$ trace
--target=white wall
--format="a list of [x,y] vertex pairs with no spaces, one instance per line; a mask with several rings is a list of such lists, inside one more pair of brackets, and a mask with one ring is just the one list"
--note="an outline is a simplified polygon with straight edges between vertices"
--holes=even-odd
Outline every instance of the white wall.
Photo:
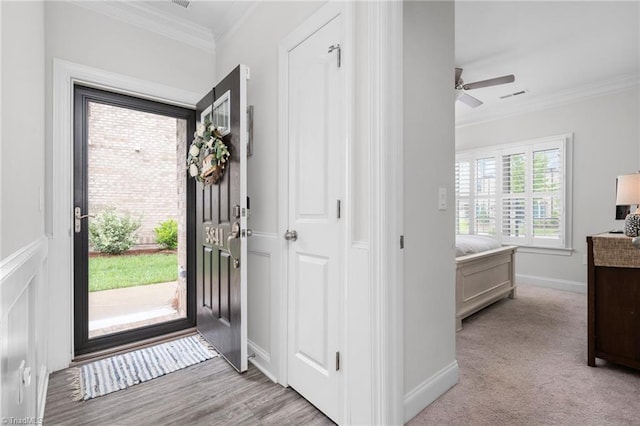
[[44,212],[40,205],[40,190],[44,191],[44,166],[45,162],[44,125],[44,16],[42,3],[23,4],[19,2],[3,2],[2,31],[2,166],[0,172],[2,176],[1,200],[2,212],[0,227],[1,242],[0,247],[0,260],[39,238],[44,232]]
[[[53,122],[54,107],[53,92],[53,58],[148,82],[147,87],[161,86],[183,93],[207,93],[215,82],[214,58],[210,51],[204,51],[146,30],[122,22],[69,2],[47,2],[45,7],[46,65],[47,182],[53,182],[55,175],[54,154],[64,148],[54,147]],[[51,282],[50,361],[50,369],[55,370],[67,367],[71,357],[70,350],[72,341],[71,311],[72,277],[69,269],[71,248],[70,230],[67,232],[66,223],[70,228],[72,205],[59,207],[60,198],[53,199],[53,194],[63,188],[70,190],[71,182],[59,182],[58,188],[47,187],[47,232],[53,232],[52,247],[49,264],[55,281]],[[58,223],[62,223],[65,230],[54,232]],[[58,216],[58,212],[69,211],[69,219],[62,213]],[[71,143],[70,139],[61,143]]]
[[251,199],[251,215],[248,225],[254,232],[248,243],[248,328],[249,350],[257,355],[252,361],[273,380],[281,382],[287,355],[280,350],[282,340],[286,341],[286,336],[280,326],[280,301],[283,294],[281,267],[281,236],[278,227],[279,209],[278,174],[278,45],[281,40],[321,7],[322,2],[259,2],[216,47],[216,73],[221,79],[242,62],[250,68],[251,76],[247,86],[247,102],[254,107],[254,135],[253,156],[248,158],[248,194]]
[[216,47],[216,74],[220,80],[240,63],[247,65],[251,70],[251,78],[248,84],[248,105],[254,105],[254,155],[248,159],[248,192],[251,198],[252,217],[250,226],[254,231],[272,233],[278,230],[278,186],[277,116],[278,100],[278,44],[281,40],[321,6],[324,2],[260,2]]
[[517,274],[526,276],[521,282],[531,281],[536,284],[559,285],[579,291],[586,291],[587,269],[583,259],[586,254],[586,236],[625,226],[623,221],[615,221],[615,180],[617,175],[636,172],[640,167],[638,162],[640,137],[638,124],[640,95],[637,87],[627,91],[588,99],[540,111],[510,117],[485,123],[456,128],[456,149],[461,150],[573,132],[573,231],[572,246],[574,250],[570,256],[518,252],[517,257]]
[[[0,360],[0,419],[42,417],[47,378],[47,304],[47,242],[44,236],[44,207],[40,197],[44,195],[45,133],[43,124],[45,118],[44,95],[45,68],[44,63],[44,4],[40,2],[0,2],[0,38],[1,42],[0,79],[1,140],[0,151]],[[22,362],[30,372],[31,383],[23,386],[23,399],[19,400],[19,391],[21,380],[19,368]]]
[[[458,370],[455,354],[455,300],[454,227],[454,108],[451,84],[454,65],[454,2],[404,2],[404,56],[403,105],[404,125],[404,233],[405,237],[404,260],[404,364],[405,422],[411,418],[457,382]],[[438,187],[446,188],[448,195],[448,208],[444,211],[438,211]]]
[[[61,1],[46,1],[46,36],[47,134],[47,180],[48,184],[52,181],[51,152],[51,127],[53,58],[57,58],[107,71],[113,72],[198,93],[206,94],[215,82],[213,54],[84,8],[71,2]],[[51,208],[53,200],[47,198],[47,209],[46,228],[49,234],[52,229],[52,219]],[[48,197],[52,194],[51,188],[47,187]]]

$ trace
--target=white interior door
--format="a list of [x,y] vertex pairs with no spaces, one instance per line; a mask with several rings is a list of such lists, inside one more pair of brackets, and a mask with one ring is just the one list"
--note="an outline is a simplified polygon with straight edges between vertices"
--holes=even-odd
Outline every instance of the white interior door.
[[339,14],[319,25],[317,30],[288,52],[288,151],[289,155],[288,210],[288,286],[288,383],[334,421],[338,421],[340,394],[339,362],[341,313],[340,304],[343,281],[342,262],[344,225],[340,210],[344,202],[347,141],[345,130],[345,73],[340,66],[340,46],[344,32],[343,16]]

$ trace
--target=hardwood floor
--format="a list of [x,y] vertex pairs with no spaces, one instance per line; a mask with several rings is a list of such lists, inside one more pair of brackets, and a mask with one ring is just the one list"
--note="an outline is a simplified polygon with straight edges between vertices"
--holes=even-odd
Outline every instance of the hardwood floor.
[[50,378],[44,418],[45,425],[238,425],[300,424],[309,425],[334,425],[331,421],[312,405],[293,390],[274,383],[252,365],[245,374],[239,374],[219,357],[123,390],[87,401],[79,402],[72,399],[72,389],[67,370],[53,373]]

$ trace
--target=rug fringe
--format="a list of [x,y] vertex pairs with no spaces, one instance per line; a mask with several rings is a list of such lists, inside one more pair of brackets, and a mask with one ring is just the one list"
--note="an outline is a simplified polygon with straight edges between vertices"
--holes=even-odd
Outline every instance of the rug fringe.
[[208,342],[204,336],[203,336],[198,332],[195,336],[197,337],[200,343],[210,351],[211,351],[213,356],[215,357],[219,356],[219,354],[215,347]]
[[72,367],[67,370],[68,376],[66,380],[70,383],[72,390],[72,399],[75,401],[82,401],[84,394],[82,387],[82,382],[80,379],[80,367]]

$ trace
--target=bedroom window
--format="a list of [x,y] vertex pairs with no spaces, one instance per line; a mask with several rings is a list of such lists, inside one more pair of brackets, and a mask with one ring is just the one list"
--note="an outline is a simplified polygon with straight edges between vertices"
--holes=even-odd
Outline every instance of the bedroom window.
[[467,151],[457,153],[455,169],[456,207],[456,233],[461,234],[491,235],[503,243],[534,247],[567,249],[570,244],[570,185],[571,181],[570,154],[571,134],[552,137]]

